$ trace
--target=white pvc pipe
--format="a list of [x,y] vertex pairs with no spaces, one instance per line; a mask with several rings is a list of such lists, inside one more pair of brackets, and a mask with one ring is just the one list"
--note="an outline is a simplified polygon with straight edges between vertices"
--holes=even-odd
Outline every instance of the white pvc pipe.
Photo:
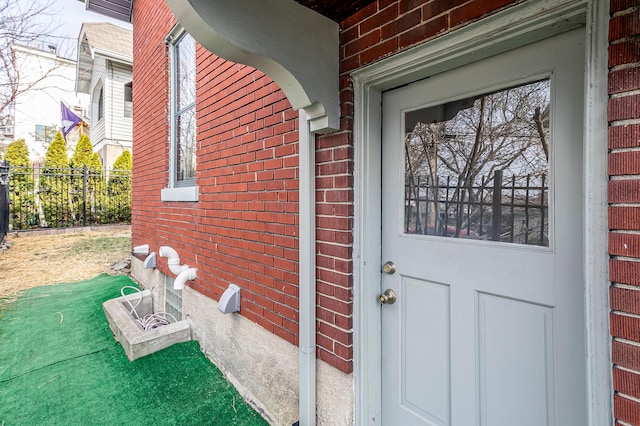
[[195,279],[197,274],[197,268],[187,268],[176,276],[173,287],[176,290],[183,290],[186,282],[187,281]]
[[299,217],[300,221],[299,248],[299,313],[300,317],[299,332],[299,416],[300,426],[315,426],[316,418],[316,298],[315,215],[315,136],[309,129],[306,113],[301,109],[299,113],[299,168],[300,172],[299,193]]
[[167,263],[170,270],[173,274],[178,275],[186,269],[188,268],[188,266],[180,264],[180,259],[178,253],[172,248],[168,246],[161,246],[159,250],[159,256],[167,258]]

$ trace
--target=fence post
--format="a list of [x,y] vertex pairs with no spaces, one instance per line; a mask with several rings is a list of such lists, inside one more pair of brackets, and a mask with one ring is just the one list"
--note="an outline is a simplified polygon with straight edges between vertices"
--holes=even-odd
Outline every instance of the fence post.
[[492,209],[492,241],[500,241],[501,219],[501,206],[502,174],[502,170],[496,170],[494,173],[494,184],[493,188]]
[[0,161],[0,243],[3,242],[9,228],[9,162],[2,160],[4,161]]
[[86,227],[87,220],[86,219],[86,212],[87,180],[87,167],[86,165],[87,164],[83,165],[83,227]]

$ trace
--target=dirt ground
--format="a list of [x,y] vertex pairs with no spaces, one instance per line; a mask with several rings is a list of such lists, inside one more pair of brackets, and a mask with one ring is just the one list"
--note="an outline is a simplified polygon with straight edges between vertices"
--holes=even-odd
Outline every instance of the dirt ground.
[[5,241],[0,247],[0,301],[13,298],[21,291],[34,287],[65,282],[71,282],[88,279],[104,272],[115,274],[128,272],[131,246],[130,229],[127,225],[89,230],[72,231],[66,230],[62,233],[37,232],[21,233],[9,233]]

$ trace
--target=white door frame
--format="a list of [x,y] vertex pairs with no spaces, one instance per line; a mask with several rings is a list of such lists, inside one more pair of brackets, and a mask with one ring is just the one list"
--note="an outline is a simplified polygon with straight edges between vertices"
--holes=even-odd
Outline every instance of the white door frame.
[[377,182],[381,182],[381,100],[383,91],[503,52],[581,26],[586,26],[585,37],[586,59],[584,121],[584,253],[587,399],[589,426],[612,424],[612,402],[609,321],[607,233],[607,122],[606,118],[607,92],[607,34],[609,2],[598,0],[531,0],[506,9],[480,21],[403,52],[353,73],[355,96],[354,144],[355,158],[354,270],[355,420],[358,425],[379,425],[381,404],[380,357],[381,344],[379,292],[381,253],[381,189]]

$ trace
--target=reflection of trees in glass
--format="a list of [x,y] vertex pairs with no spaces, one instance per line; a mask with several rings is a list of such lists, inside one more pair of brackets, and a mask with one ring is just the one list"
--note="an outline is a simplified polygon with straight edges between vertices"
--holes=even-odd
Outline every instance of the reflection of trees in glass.
[[196,156],[196,152],[195,117],[195,108],[191,108],[178,117],[178,161],[177,180],[182,180],[195,178]]
[[[406,169],[407,202],[408,214],[406,228],[408,232],[413,232],[455,236],[469,236],[504,240],[502,228],[498,234],[490,228],[498,223],[485,216],[497,208],[496,214],[503,216],[504,205],[509,203],[508,214],[512,216],[506,227],[513,238],[515,224],[523,214],[526,225],[524,240],[528,243],[542,244],[541,238],[529,239],[529,231],[532,226],[546,226],[546,189],[541,188],[548,173],[550,86],[549,79],[536,82],[484,95],[452,102],[407,113],[405,117],[407,132],[405,143],[407,156]],[[501,170],[502,184],[508,183],[511,193],[496,188],[496,192],[491,191],[496,184],[494,175]],[[521,202],[538,206],[521,213],[513,205]],[[527,191],[526,186],[539,189]],[[492,207],[494,197],[500,197]],[[417,205],[422,201],[421,210]]]
[[196,154],[195,100],[196,92],[195,40],[186,32],[175,45],[175,104],[175,120],[174,124],[176,140],[176,181],[187,180],[195,178]]

